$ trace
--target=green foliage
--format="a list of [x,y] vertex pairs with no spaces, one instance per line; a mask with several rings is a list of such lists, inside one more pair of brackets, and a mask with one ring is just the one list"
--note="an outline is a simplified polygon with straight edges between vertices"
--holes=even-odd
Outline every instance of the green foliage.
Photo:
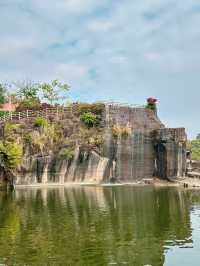
[[196,138],[196,139],[200,139],[200,134],[198,134]]
[[64,141],[62,128],[61,127],[58,123],[48,123],[44,126],[42,126],[41,125],[40,130],[34,130],[23,140],[27,143],[31,144],[31,148],[33,152],[39,152],[43,153],[44,152],[48,152],[49,150],[56,149],[58,145]]
[[62,100],[63,100],[67,97],[66,96],[62,94],[67,92],[69,92],[68,91],[70,87],[66,84],[64,82],[64,84],[57,80],[54,80],[50,83],[46,83],[46,82],[39,84],[39,89],[41,90],[43,97],[44,100],[46,100],[52,104],[55,102]]
[[32,139],[32,135],[29,133],[25,133],[23,137],[23,141],[27,144],[32,144],[33,140]]
[[18,97],[22,100],[29,100],[38,99],[38,85],[35,83],[31,81],[21,81],[23,82],[19,82],[14,85],[16,85],[18,89],[17,93]]
[[[41,105],[40,101],[43,99],[51,103],[51,104],[56,103],[67,98],[65,93],[69,90],[70,87],[65,83],[63,83],[57,80],[53,80],[53,81],[49,83],[45,82],[41,83],[36,83],[32,81],[28,81],[24,80],[26,81],[14,82],[10,84],[6,84],[0,83],[0,104],[1,104],[5,103],[8,99],[8,94],[11,101],[13,103],[18,103],[19,105],[17,109],[17,111],[21,111],[29,109],[33,110],[37,110],[40,109]],[[16,92],[11,94],[10,93],[11,89]]]
[[154,103],[148,103],[146,106],[146,108],[152,110],[156,110],[156,104]]
[[39,110],[40,108],[40,100],[37,98],[26,98],[28,99],[24,99],[21,101],[20,102],[18,106],[16,111],[17,111],[20,112],[18,111],[31,110]]
[[34,127],[44,127],[48,125],[48,123],[47,119],[46,119],[42,117],[39,117],[35,118],[35,119],[33,123]]
[[97,115],[94,114],[90,112],[85,112],[87,113],[83,113],[80,117],[81,120],[88,128],[93,127],[96,125],[97,125],[98,119],[97,120]]
[[7,111],[0,111],[0,117],[3,117],[7,115],[8,114],[10,113]]
[[74,149],[72,148],[65,148],[63,149],[62,149],[60,153],[60,157],[67,160],[71,160],[74,156]]
[[15,134],[19,133],[20,125],[18,124],[13,123],[9,122],[6,122],[4,126],[4,139],[9,142],[15,142],[17,140]]
[[10,177],[19,165],[21,161],[22,157],[22,146],[16,143],[5,142],[5,143],[0,142],[0,171],[1,171],[8,177]]
[[189,141],[187,147],[187,148],[191,150],[192,154],[192,159],[195,160],[200,161],[200,138],[198,138],[195,140]]
[[6,89],[4,84],[0,83],[0,104],[1,104],[5,103],[6,99]]
[[101,116],[103,111],[105,110],[105,105],[106,104],[98,102],[100,103],[88,104],[90,103],[80,103],[76,104],[77,110],[80,115],[84,113],[86,113],[90,112],[96,115],[97,115]]

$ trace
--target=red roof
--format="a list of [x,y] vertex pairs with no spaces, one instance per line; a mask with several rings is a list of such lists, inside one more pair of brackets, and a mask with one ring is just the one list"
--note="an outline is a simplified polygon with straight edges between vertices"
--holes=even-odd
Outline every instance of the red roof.
[[2,104],[0,107],[0,110],[3,111],[15,111],[17,106],[17,104],[11,103],[4,103],[6,104]]

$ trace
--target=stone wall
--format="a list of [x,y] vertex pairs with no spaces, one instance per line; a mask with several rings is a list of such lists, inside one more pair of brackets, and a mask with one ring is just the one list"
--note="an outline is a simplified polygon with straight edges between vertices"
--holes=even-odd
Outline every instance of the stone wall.
[[[81,147],[80,143],[77,143],[73,159],[69,160],[60,159],[56,153],[50,153],[43,156],[30,156],[27,154],[19,171],[16,181],[17,184],[56,183],[63,184],[69,182],[81,182],[102,183],[113,182],[128,183],[140,181],[145,178],[150,178],[157,177],[163,179],[173,179],[185,175],[186,153],[186,136],[184,128],[170,129],[165,127],[159,119],[156,112],[145,108],[134,108],[126,106],[112,105],[107,105],[103,116],[102,125],[104,137],[104,143],[98,151],[94,150],[86,151]],[[66,123],[66,138],[71,134],[78,133],[80,125],[80,120],[73,118],[61,121],[64,129]],[[127,130],[127,134],[113,135],[113,127]]]

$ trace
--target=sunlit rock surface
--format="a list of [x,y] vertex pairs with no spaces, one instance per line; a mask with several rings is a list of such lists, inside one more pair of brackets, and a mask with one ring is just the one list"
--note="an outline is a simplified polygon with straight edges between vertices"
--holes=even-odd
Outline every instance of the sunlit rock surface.
[[[38,184],[54,183],[63,184],[69,182],[106,183],[111,182],[128,183],[140,181],[145,178],[150,178],[157,177],[163,179],[173,179],[179,177],[184,176],[185,172],[186,152],[186,136],[184,128],[172,129],[166,128],[159,119],[155,111],[140,107],[135,108],[133,107],[114,105],[106,105],[103,117],[104,142],[100,152],[94,151],[83,151],[80,145],[76,145],[75,153],[73,159],[69,161],[62,159],[53,153],[43,156],[33,156],[24,158],[23,166],[16,179],[16,184]],[[113,133],[113,126],[119,129],[123,132],[117,135]],[[77,121],[76,123],[76,131],[77,129]],[[73,132],[73,125],[71,125],[72,129]]]

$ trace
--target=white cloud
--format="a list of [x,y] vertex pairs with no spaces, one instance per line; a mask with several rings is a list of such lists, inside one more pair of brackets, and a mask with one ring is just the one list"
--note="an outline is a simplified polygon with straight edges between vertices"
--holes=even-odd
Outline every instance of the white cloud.
[[147,60],[151,61],[155,61],[153,62],[160,60],[161,58],[161,54],[157,52],[149,52],[145,54],[145,58],[146,56]]
[[[154,95],[162,100],[161,109],[161,114],[169,120],[175,109],[181,109],[180,114],[176,113],[178,127],[178,119],[185,114],[180,104],[189,97],[191,102],[195,102],[197,108],[196,112],[191,113],[191,117],[196,117],[196,113],[200,112],[200,107],[196,101],[200,96],[199,88],[200,52],[199,21],[200,13],[192,11],[197,0],[184,1],[168,0],[169,1],[153,0],[136,1],[128,0],[119,1],[113,0],[26,0],[20,0],[10,1],[6,0],[7,7],[1,7],[0,12],[1,19],[4,23],[0,27],[0,79],[15,79],[25,78],[40,80],[59,78],[64,80],[77,89],[76,97],[86,95],[85,90],[88,90],[88,100],[111,98],[117,101],[129,101],[135,103],[142,103],[147,96]],[[163,110],[162,106],[168,106],[170,94],[164,91],[172,91],[174,97],[181,97],[181,101],[171,104],[171,110]],[[196,125],[192,128],[187,119],[188,126],[194,133]],[[186,93],[180,93],[183,89]],[[195,93],[195,97],[191,96]]]
[[91,0],[63,0],[58,3],[58,4],[61,8],[65,8],[66,11],[70,13],[78,14],[83,13],[88,13],[95,9],[100,7],[104,5],[105,3],[105,1],[103,0],[99,1]]
[[110,58],[110,62],[116,64],[123,64],[128,62],[128,61],[127,57],[118,55],[116,56],[114,56]]
[[6,56],[10,55],[14,53],[14,54],[22,52],[26,52],[28,50],[33,48],[35,44],[34,41],[35,40],[21,38],[17,37],[18,38],[14,38],[10,36],[10,37],[2,39],[1,41],[0,50],[0,55]]
[[111,30],[113,27],[113,23],[112,23],[109,21],[93,21],[88,24],[88,28],[90,31],[97,32],[105,32]]
[[63,79],[72,82],[76,81],[82,78],[87,74],[88,69],[89,68],[85,66],[81,66],[80,64],[69,63],[67,64],[62,64],[56,65],[54,70],[53,72],[55,76],[61,79]]

